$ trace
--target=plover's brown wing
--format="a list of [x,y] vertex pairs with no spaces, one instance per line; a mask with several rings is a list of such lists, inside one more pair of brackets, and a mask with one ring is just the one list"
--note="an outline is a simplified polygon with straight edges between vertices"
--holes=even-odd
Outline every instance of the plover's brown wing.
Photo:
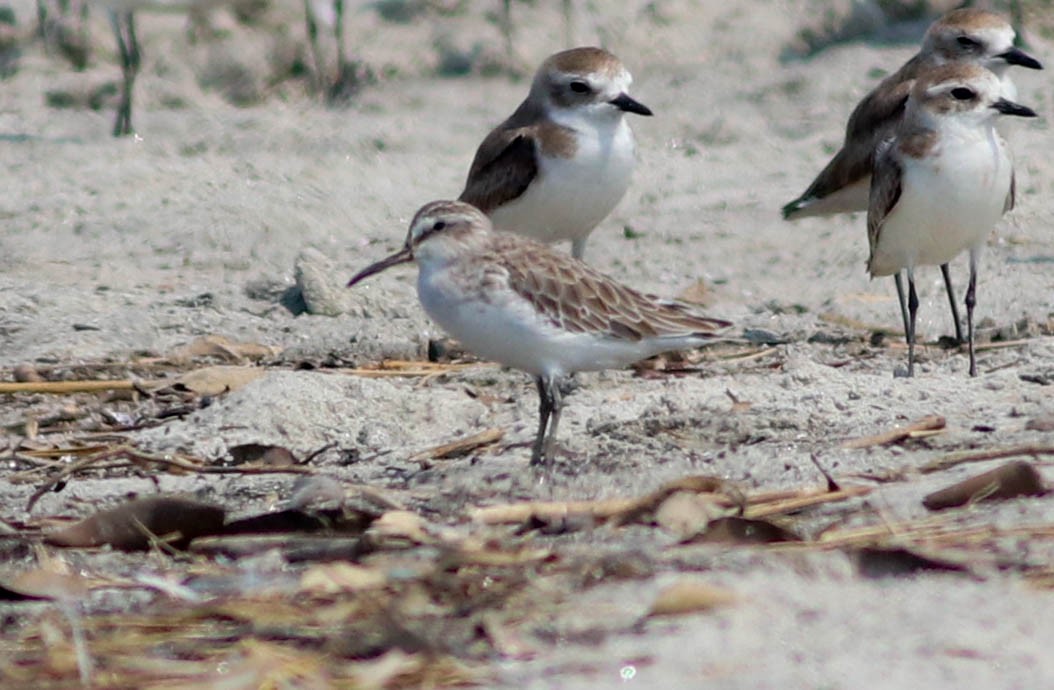
[[569,331],[636,341],[646,338],[681,337],[708,338],[731,326],[729,322],[700,314],[697,306],[673,300],[665,300],[641,293],[617,282],[572,257],[551,250],[543,245],[517,237],[503,235],[495,245],[495,260],[503,265],[508,275],[509,287],[552,323]]
[[523,194],[538,173],[537,148],[534,129],[529,126],[511,129],[497,128],[486,137],[478,149],[471,166],[464,189],[458,200],[474,205],[486,213]]
[[867,218],[869,246],[868,270],[872,272],[872,263],[883,223],[896,206],[902,191],[902,166],[894,154],[895,140],[889,139],[879,145],[871,178],[870,199]]
[[[785,205],[782,210],[784,219],[791,220],[812,215],[824,215],[863,210],[863,205],[856,209],[856,195],[846,199],[835,198],[838,193],[866,180],[871,173],[876,146],[892,133],[902,116],[914,81],[910,80],[892,84],[882,83],[858,104],[849,118],[843,146],[819,174],[801,196]],[[866,193],[860,193],[860,202],[867,197]]]

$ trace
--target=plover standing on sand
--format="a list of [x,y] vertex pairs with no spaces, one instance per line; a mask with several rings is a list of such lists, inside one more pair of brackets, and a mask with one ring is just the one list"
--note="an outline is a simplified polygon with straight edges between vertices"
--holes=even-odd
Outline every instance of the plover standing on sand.
[[[908,311],[907,340],[909,346],[908,377],[914,374],[915,325],[918,302],[914,279],[915,267],[929,265],[944,266],[964,250],[970,251],[970,277],[965,299],[967,319],[970,376],[976,376],[973,312],[976,301],[976,284],[979,255],[989,233],[1005,211],[1013,207],[1015,188],[1012,164],[1005,143],[994,126],[999,115],[1035,117],[1037,113],[1004,97],[1001,80],[987,69],[968,63],[951,63],[922,74],[914,84],[903,117],[893,137],[878,148],[871,181],[868,229],[870,252],[867,268],[871,276],[895,275],[901,309]],[[908,292],[906,303],[900,271],[907,272]]]
[[534,78],[528,97],[507,120],[492,131],[479,146],[459,200],[472,204],[488,215],[497,229],[522,234],[547,243],[571,239],[573,256],[582,259],[588,234],[611,212],[627,191],[636,162],[634,137],[624,114],[652,115],[652,111],[627,94],[632,77],[615,55],[598,48],[577,48],[554,54],[542,64]]

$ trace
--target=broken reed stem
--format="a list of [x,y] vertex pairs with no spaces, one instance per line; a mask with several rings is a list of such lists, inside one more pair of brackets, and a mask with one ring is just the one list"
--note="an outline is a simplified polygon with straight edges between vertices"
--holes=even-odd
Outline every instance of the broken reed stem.
[[467,437],[433,447],[409,456],[408,461],[415,462],[432,459],[448,459],[463,456],[475,450],[495,443],[504,437],[505,432],[504,428],[491,428]]
[[918,438],[943,433],[946,425],[944,417],[937,415],[930,415],[911,422],[904,426],[885,432],[865,437],[846,440],[840,445],[844,449],[859,449],[883,445],[888,445],[912,438]]
[[643,497],[560,502],[528,502],[475,508],[470,510],[472,520],[485,524],[520,524],[536,519],[547,522],[570,517],[589,517],[598,521],[616,520],[620,524],[632,522],[655,508],[664,500],[677,491],[713,493],[717,503],[731,507],[740,506],[745,518],[756,518],[793,512],[817,505],[845,500],[868,494],[872,489],[864,486],[849,487],[833,492],[822,489],[772,492],[746,498],[721,480],[705,477],[687,477],[666,485]]
[[109,380],[105,381],[93,380],[75,380],[73,381],[15,382],[0,382],[0,394],[36,393],[57,394],[66,394],[90,392],[100,392],[122,390],[134,390],[143,385],[150,385],[150,382],[137,382],[130,380]]
[[27,504],[26,510],[31,511],[36,502],[46,493],[71,476],[84,470],[99,468],[99,463],[124,458],[132,465],[154,464],[200,474],[244,474],[248,475],[269,474],[317,474],[316,468],[299,465],[293,465],[280,467],[247,465],[229,466],[210,466],[196,463],[178,456],[168,457],[153,456],[138,451],[127,444],[111,448],[67,465],[56,475],[39,487],[31,496]]

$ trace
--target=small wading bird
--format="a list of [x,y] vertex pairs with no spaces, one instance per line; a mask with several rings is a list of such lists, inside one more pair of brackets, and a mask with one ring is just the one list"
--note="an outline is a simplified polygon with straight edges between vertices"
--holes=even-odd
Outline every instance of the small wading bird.
[[88,0],[90,4],[105,8],[116,40],[122,72],[122,87],[113,130],[114,137],[129,135],[134,132],[132,121],[132,100],[135,81],[141,67],[142,53],[135,29],[135,13],[141,10],[157,12],[184,13],[196,14],[202,12],[211,4],[216,4],[216,0]]
[[[140,11],[175,13],[188,13],[197,24],[204,24],[204,14],[212,7],[230,3],[234,0],[86,0],[91,4],[97,5],[107,10],[117,45],[122,72],[122,87],[113,130],[114,137],[129,135],[134,132],[132,121],[132,105],[134,85],[142,63],[142,52],[135,28],[135,14]],[[305,0],[304,5],[308,38],[316,65],[314,80],[317,89],[327,88],[326,68],[322,50],[319,44],[319,9],[316,5],[324,0]],[[343,28],[344,0],[332,0],[332,27],[337,47],[337,77],[329,95],[333,97],[340,96],[338,92],[352,70],[345,51],[345,36]]]
[[535,378],[540,400],[539,424],[533,446],[531,464],[551,464],[561,409],[560,378],[576,372],[618,368],[666,351],[693,348],[709,343],[731,323],[701,315],[694,305],[643,294],[617,282],[573,258],[524,237],[494,232],[486,215],[467,203],[437,200],[421,208],[411,222],[405,244],[398,252],[362,270],[348,282],[349,287],[390,267],[416,261],[419,270],[417,288],[419,300],[430,317],[468,349],[481,356],[528,373]]
[[[979,255],[989,233],[1004,212],[1014,206],[1015,189],[1013,168],[1005,143],[994,126],[998,116],[1036,117],[1035,111],[1006,99],[999,78],[987,69],[968,63],[951,63],[922,74],[915,83],[894,137],[879,147],[871,180],[868,230],[870,249],[868,268],[871,277],[894,275],[902,312],[907,310],[908,376],[914,375],[915,326],[918,303],[913,272],[917,266],[934,265],[945,266],[965,249],[969,251],[970,277],[965,299],[967,319],[970,376],[976,376],[973,317]],[[906,304],[900,271],[907,272],[908,292]]]
[[[1042,69],[1040,62],[1014,46],[1015,31],[1003,17],[988,11],[970,8],[951,11],[934,22],[926,32],[920,51],[896,72],[885,79],[861,100],[850,115],[842,147],[801,196],[785,205],[782,210],[786,220],[868,210],[870,179],[877,147],[894,132],[904,115],[906,103],[915,81],[921,73],[938,66],[957,62],[974,64],[988,68],[1001,79],[1002,95],[1012,101],[1016,98],[1016,88],[1007,74],[1008,68],[1014,65],[1037,70]],[[951,309],[957,342],[963,343],[961,323],[947,263],[940,266]],[[908,315],[905,310],[902,315],[905,331],[908,327]]]
[[475,154],[460,200],[472,204],[486,213],[498,230],[516,232],[546,243],[571,239],[573,257],[582,258],[588,235],[621,200],[629,186],[636,162],[634,136],[623,115],[629,113],[650,116],[652,111],[627,94],[632,78],[617,57],[600,48],[571,48],[551,56],[538,69],[527,97],[512,115],[486,137]]

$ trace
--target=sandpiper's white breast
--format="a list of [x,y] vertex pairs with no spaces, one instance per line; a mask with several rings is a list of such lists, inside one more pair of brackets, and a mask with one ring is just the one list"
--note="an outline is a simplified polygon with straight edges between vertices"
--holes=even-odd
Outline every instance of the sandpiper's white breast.
[[663,351],[700,345],[705,339],[689,337],[635,341],[566,331],[539,315],[532,304],[511,290],[488,289],[484,297],[481,276],[479,289],[464,289],[465,280],[456,280],[454,273],[465,270],[465,264],[455,260],[444,263],[419,262],[418,295],[423,308],[436,323],[475,354],[537,376],[560,376],[579,371],[589,371],[622,367]]
[[544,242],[584,239],[615,207],[628,189],[635,165],[635,145],[632,130],[622,115],[596,120],[571,113],[563,118],[553,117],[561,124],[575,130],[577,148],[573,158],[540,156],[538,176],[521,196],[490,212],[496,229],[514,230]]
[[902,192],[895,208],[883,224],[871,264],[872,276],[890,275],[901,269],[924,265],[939,265],[949,262],[964,250],[980,248],[1001,216],[1011,183],[1012,165],[1003,142],[993,126],[978,129],[948,128],[942,132],[940,144],[924,158],[902,158]]

